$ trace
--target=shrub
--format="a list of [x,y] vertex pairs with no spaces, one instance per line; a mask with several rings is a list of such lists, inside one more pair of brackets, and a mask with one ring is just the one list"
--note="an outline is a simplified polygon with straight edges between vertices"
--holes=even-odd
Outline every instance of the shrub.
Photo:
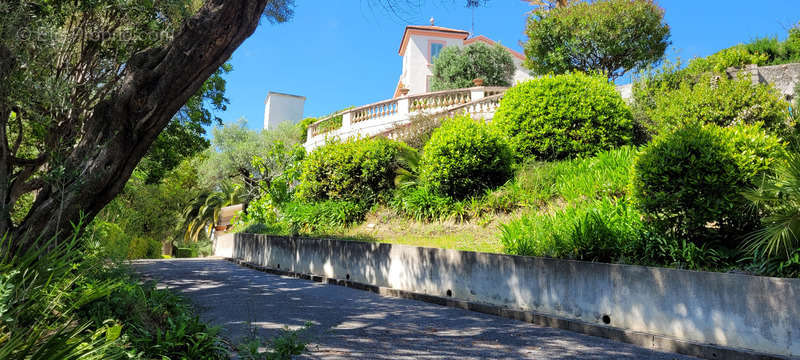
[[774,37],[758,38],[747,44],[740,44],[720,51],[705,58],[692,59],[688,67],[688,71],[697,74],[710,71],[721,72],[729,68],[741,68],[753,64],[761,66],[766,65],[775,65],[796,62],[800,61],[800,27],[796,26],[789,30],[788,40],[780,41]]
[[318,148],[305,159],[296,195],[299,199],[307,201],[334,200],[347,200],[372,202],[383,196],[393,188],[393,181],[397,164],[396,158],[397,154],[404,144],[383,138],[354,140],[342,143],[334,142]]
[[788,104],[775,89],[768,85],[756,84],[745,78],[729,79],[723,75],[706,74],[700,77],[696,84],[685,81],[674,90],[667,90],[653,99],[652,108],[644,109],[644,124],[650,134],[656,134],[670,130],[689,122],[700,122],[722,126],[731,126],[737,124],[763,124],[764,128],[773,131],[783,132],[786,126]]
[[720,269],[726,266],[720,253],[705,244],[699,246],[684,239],[680,240],[663,234],[642,221],[642,215],[628,200],[605,198],[601,200],[583,203],[576,203],[552,213],[535,213],[526,215],[501,226],[501,241],[507,253],[518,255],[551,257],[590,261],[644,265],[668,266],[695,270]]
[[128,259],[151,259],[160,258],[162,250],[161,243],[153,239],[137,236],[132,236],[130,240],[127,256]]
[[715,72],[720,73],[731,67],[736,68],[742,68],[747,65],[753,64],[758,65],[766,65],[770,57],[765,54],[754,52],[750,52],[746,46],[740,44],[736,46],[722,50],[705,58],[696,58],[691,61],[688,66],[688,72],[695,74],[699,74],[705,72]]
[[474,120],[468,116],[457,116],[444,122],[441,127],[435,130],[429,142],[424,148],[420,164],[420,178],[423,186],[429,186],[438,193],[456,198],[463,198],[503,184],[513,175],[513,159],[510,149],[502,136],[488,126]]
[[420,150],[427,144],[434,130],[441,126],[442,117],[422,112],[412,116],[407,124],[397,124],[391,131],[395,136],[396,139],[415,149]]
[[484,79],[484,86],[508,86],[515,70],[515,66],[511,55],[500,43],[492,46],[480,42],[476,42],[463,47],[452,46],[443,48],[433,63],[431,86],[433,91],[473,87],[473,79]]
[[528,81],[513,87],[506,92],[494,117],[494,123],[509,139],[510,144],[517,157],[522,158],[534,157],[539,160],[557,160],[576,156],[589,155],[630,143],[633,129],[631,112],[613,86],[605,78],[578,73],[548,76]]
[[318,120],[317,118],[309,117],[302,120],[297,124],[299,135],[299,142],[304,144],[307,140],[308,131],[307,131],[309,126]]
[[175,251],[174,258],[193,258],[198,256],[196,248],[188,247],[179,247],[175,249]]
[[[96,283],[113,282],[116,286],[115,290],[99,300],[89,304],[80,310],[80,315],[90,320],[96,326],[100,326],[111,318],[122,324],[122,333],[130,342],[132,349],[124,358],[224,359],[229,356],[219,335],[220,328],[209,326],[202,322],[194,312],[190,302],[167,289],[157,289],[154,282],[142,283],[140,279],[122,271],[116,270],[99,276]],[[85,286],[90,289],[94,284],[90,283]]]
[[87,227],[85,236],[93,241],[96,241],[98,246],[103,251],[103,256],[115,261],[127,259],[131,242],[131,238],[118,224],[110,222],[99,220],[94,221]]
[[417,187],[402,190],[397,192],[390,205],[396,212],[417,221],[429,221],[442,220],[448,217],[451,213],[453,201],[451,198],[440,195],[426,187]]
[[641,0],[606,0],[608,1],[582,2],[574,5],[547,10],[536,10],[528,21],[526,33],[529,39],[523,46],[527,57],[526,66],[538,74],[557,73],[565,73],[576,70],[581,71],[601,71],[610,78],[618,78],[631,69],[642,67],[661,59],[669,43],[670,29],[663,21],[663,11],[651,1]]
[[371,207],[360,202],[327,200],[325,201],[312,203],[306,202],[292,202],[285,204],[281,210],[281,222],[285,224],[290,234],[311,233],[309,234],[324,233],[329,233],[334,231],[363,221],[366,213]]
[[255,223],[247,225],[240,231],[244,233],[255,234],[281,234],[285,232],[283,228],[277,223],[272,223],[269,225],[262,223]]
[[600,201],[587,203],[578,203],[550,214],[546,213],[535,213],[524,216],[507,224],[501,225],[501,240],[506,252],[517,255],[553,257],[592,261],[615,262],[627,257],[636,257],[639,246],[641,223],[640,214],[624,200],[613,201],[608,197]]
[[[762,227],[747,236],[747,250],[756,256],[761,255],[766,258],[774,258],[784,261],[790,261],[800,250],[800,242],[797,231],[800,227],[800,187],[796,186],[800,183],[800,153],[794,152],[789,152],[783,161],[777,164],[775,172],[756,189],[752,189],[744,194],[747,199],[753,202],[765,215],[762,219]],[[796,265],[800,265],[799,261]]]
[[713,125],[689,124],[673,132],[660,137],[644,149],[634,163],[633,190],[640,209],[648,215],[657,228],[677,237],[689,239],[701,243],[706,241],[721,240],[727,245],[735,245],[739,236],[752,229],[758,219],[752,211],[747,211],[746,201],[741,192],[751,187],[755,181],[768,172],[775,159],[781,156],[783,147],[778,138],[767,134],[757,126],[739,126],[731,128],[723,128]]
[[632,147],[626,146],[618,149],[602,152],[593,157],[587,158],[544,163],[538,162],[528,162],[521,167],[516,177],[516,182],[531,195],[531,200],[548,201],[555,199],[569,203],[577,202],[587,199],[598,199],[606,197],[621,197],[627,194],[628,186],[632,173],[632,166],[636,151]]

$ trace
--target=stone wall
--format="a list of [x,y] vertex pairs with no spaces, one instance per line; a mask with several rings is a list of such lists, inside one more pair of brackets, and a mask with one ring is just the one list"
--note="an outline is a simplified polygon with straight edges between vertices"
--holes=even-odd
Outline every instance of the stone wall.
[[742,69],[729,68],[726,72],[730,77],[736,77],[738,73],[743,71],[748,72],[751,79],[754,83],[770,84],[778,90],[787,100],[792,101],[796,95],[795,92],[795,86],[800,80],[800,63],[782,64],[781,65],[765,66],[760,67],[755,65],[750,65]]
[[260,266],[292,272],[347,280],[360,283],[532,312],[687,341],[786,356],[800,356],[800,280],[634,266],[491,254],[397,245],[322,239],[310,239],[244,234],[235,234],[233,258]]

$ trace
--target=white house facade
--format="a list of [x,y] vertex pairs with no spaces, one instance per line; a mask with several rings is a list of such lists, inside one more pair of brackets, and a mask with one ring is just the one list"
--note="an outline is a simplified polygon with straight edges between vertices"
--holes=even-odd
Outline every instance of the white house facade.
[[[402,96],[401,88],[409,89],[408,95],[424,94],[432,91],[430,86],[432,77],[433,60],[444,47],[451,46],[457,46],[461,47],[476,42],[482,42],[494,46],[494,41],[482,35],[471,37],[468,31],[447,28],[432,25],[428,26],[409,25],[405,29],[398,53],[403,58],[402,65],[402,72],[395,90],[394,97]],[[525,59],[524,55],[511,49],[505,48],[512,56],[516,69],[511,81],[512,85],[532,78],[522,64]]]
[[[428,26],[406,26],[398,53],[402,56],[402,73],[395,88],[393,98],[346,110],[335,115],[341,117],[341,126],[337,128],[319,126],[325,122],[331,120],[331,115],[308,126],[305,147],[309,152],[333,139],[344,140],[357,137],[367,137],[382,136],[392,138],[412,121],[415,116],[423,114],[427,116],[443,117],[466,113],[477,119],[491,120],[507,88],[503,87],[480,86],[431,92],[432,61],[446,46],[455,46],[462,47],[478,41],[495,46],[494,41],[484,36],[471,37],[467,31],[436,26],[432,24]],[[514,62],[516,69],[512,77],[510,86],[533,78],[522,65],[525,59],[523,55],[506,47]]]

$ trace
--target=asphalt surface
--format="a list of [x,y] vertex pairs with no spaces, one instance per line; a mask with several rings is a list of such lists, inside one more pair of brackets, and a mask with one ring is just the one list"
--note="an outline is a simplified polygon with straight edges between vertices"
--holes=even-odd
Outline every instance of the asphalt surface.
[[297,329],[308,323],[313,324],[306,333],[310,343],[307,353],[301,358],[322,359],[631,359],[695,359],[687,356],[654,351],[627,344],[557,329],[542,327],[519,321],[416,301],[382,296],[369,292],[269,274],[239,266],[221,259],[173,259],[169,260],[142,260],[131,263],[136,271],[159,282],[159,287],[167,287],[180,291],[198,307],[204,320],[223,327],[223,335],[236,344],[253,332],[264,338],[272,338],[284,327]]

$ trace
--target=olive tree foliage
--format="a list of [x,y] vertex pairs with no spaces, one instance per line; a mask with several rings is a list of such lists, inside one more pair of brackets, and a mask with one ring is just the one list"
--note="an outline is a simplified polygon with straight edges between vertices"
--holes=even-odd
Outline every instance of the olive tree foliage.
[[[187,0],[148,1],[144,0],[75,1],[57,0],[42,1],[14,0],[0,2],[0,134],[0,235],[7,236],[10,254],[35,245],[38,239],[65,236],[82,217],[87,223],[123,189],[132,172],[162,131],[187,102],[256,28],[263,17],[272,23],[286,21],[292,14],[293,0],[209,0],[202,2]],[[20,206],[20,199],[31,199]]]
[[285,163],[270,154],[283,151],[300,143],[300,131],[298,127],[289,122],[280,123],[276,129],[258,131],[247,128],[246,119],[241,118],[237,122],[214,128],[212,132],[211,148],[206,152],[206,159],[200,166],[200,183],[206,188],[212,189],[227,183],[235,183],[244,185],[243,199],[246,201],[258,195],[260,184],[269,187],[272,178],[282,173]]
[[584,0],[521,0],[528,3],[532,6],[546,10],[552,9],[558,7],[565,7],[578,2],[582,1]]
[[476,42],[463,47],[452,46],[446,47],[442,50],[433,62],[433,75],[431,86],[433,91],[472,87],[474,79],[483,79],[485,86],[509,86],[515,69],[511,55],[502,45],[496,44],[491,46],[480,42]]
[[523,45],[527,59],[525,65],[537,74],[556,73],[565,73],[577,70],[585,72],[596,71],[602,72],[610,79],[617,79],[630,70],[641,68],[661,60],[666,49],[669,45],[670,27],[664,23],[664,11],[651,0],[603,0],[590,3],[580,2],[568,6],[534,10],[528,20],[526,32],[529,40]]

